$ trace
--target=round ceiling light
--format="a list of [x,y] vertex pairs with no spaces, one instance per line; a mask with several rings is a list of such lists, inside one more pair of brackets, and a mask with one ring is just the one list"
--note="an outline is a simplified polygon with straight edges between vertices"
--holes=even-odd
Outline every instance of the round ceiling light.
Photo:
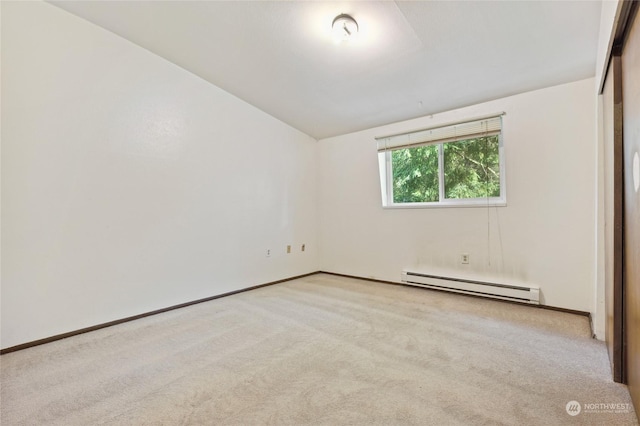
[[340,40],[347,40],[353,36],[357,33],[359,28],[357,23],[354,18],[347,14],[341,14],[336,16],[332,23],[332,30],[335,37]]

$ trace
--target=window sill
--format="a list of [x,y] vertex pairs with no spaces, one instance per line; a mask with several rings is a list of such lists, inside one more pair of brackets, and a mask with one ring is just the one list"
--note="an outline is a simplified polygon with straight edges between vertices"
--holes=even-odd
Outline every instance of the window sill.
[[397,204],[383,205],[382,209],[419,209],[442,208],[461,208],[496,207],[506,207],[507,205],[506,201],[502,200],[489,201],[483,200],[473,200],[475,201],[454,202],[450,201],[446,202],[428,203],[411,203]]

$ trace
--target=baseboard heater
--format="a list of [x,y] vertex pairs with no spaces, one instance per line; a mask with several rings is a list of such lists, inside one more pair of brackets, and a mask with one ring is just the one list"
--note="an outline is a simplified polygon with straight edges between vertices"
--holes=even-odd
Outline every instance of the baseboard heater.
[[439,276],[407,271],[402,271],[402,282],[411,285],[434,289],[499,299],[534,304],[540,304],[538,287],[532,287],[509,285],[493,283],[464,279]]

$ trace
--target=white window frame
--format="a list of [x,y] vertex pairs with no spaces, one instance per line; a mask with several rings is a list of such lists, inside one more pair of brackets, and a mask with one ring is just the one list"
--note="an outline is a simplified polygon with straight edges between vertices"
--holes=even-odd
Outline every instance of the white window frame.
[[[443,144],[464,140],[464,136],[457,140],[451,140],[443,142],[434,142],[418,144],[408,147],[401,147],[396,149],[405,149],[428,145],[438,145],[438,153],[439,201],[432,202],[398,203],[393,202],[393,182],[392,155],[393,149],[378,152],[379,169],[382,200],[383,208],[388,209],[462,207],[506,206],[506,181],[504,143],[503,139],[504,123],[502,123],[499,135],[500,197],[467,198],[461,199],[445,199],[445,193]],[[505,113],[466,120],[463,122],[479,121],[491,117],[501,116]],[[436,127],[435,129],[451,126],[458,123],[450,123]],[[410,133],[425,132],[425,129]],[[386,138],[381,136],[378,140]]]

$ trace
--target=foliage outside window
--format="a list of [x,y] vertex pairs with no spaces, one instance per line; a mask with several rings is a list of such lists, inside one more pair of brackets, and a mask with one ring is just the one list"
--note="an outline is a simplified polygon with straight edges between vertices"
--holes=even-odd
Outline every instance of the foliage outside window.
[[[465,131],[464,122],[461,130],[457,129],[452,130],[450,126],[419,132],[415,139],[436,139],[428,142],[406,142],[406,138],[391,140],[392,149],[387,149],[379,143],[381,180],[384,205],[388,207],[422,207],[464,205],[501,205],[505,203],[504,178],[504,164],[501,137],[501,121],[498,117],[489,130],[478,132],[478,123],[487,129],[485,121],[471,122],[476,127],[466,126],[472,130]],[[385,145],[390,141],[385,137]],[[454,135],[459,131],[461,136]]]

